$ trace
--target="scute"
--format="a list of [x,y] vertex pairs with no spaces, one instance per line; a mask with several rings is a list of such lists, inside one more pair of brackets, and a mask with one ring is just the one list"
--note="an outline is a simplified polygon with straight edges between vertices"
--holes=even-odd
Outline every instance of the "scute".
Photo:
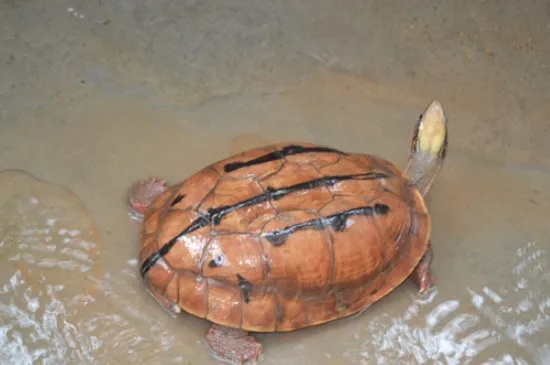
[[[296,293],[320,293],[332,283],[332,254],[331,243],[327,230],[320,227],[309,229],[297,229],[288,233],[286,231],[287,227],[298,227],[306,222],[310,222],[320,218],[319,214],[302,211],[288,211],[280,214],[280,216],[266,225],[261,236],[261,244],[267,258],[267,263],[269,267],[269,273],[267,277],[267,285],[278,290]],[[316,253],[315,257],[311,257],[312,251]]]
[[388,161],[374,156],[346,153],[318,145],[293,143],[272,145],[248,151],[215,163],[169,189],[157,199],[144,217],[140,263],[149,263],[150,267],[142,272],[152,289],[187,312],[221,325],[262,332],[289,331],[353,315],[386,295],[409,276],[426,250],[430,232],[430,219],[422,197],[400,170]]
[[[183,271],[178,276],[179,281],[178,290],[179,295],[171,297],[166,293],[167,298],[172,300],[189,313],[202,318],[207,316],[209,308],[209,291],[208,280],[200,276],[198,276],[190,272]],[[175,295],[175,291],[171,292]]]
[[264,259],[262,249],[256,236],[246,235],[243,234],[239,235],[222,235],[214,237],[209,244],[205,252],[205,257],[202,268],[202,276],[214,279],[227,285],[238,286],[239,282],[238,275],[246,279],[253,285],[259,285],[265,282],[267,268]]
[[[385,237],[379,229],[373,217],[357,215],[357,216],[349,217],[345,223],[346,227],[340,230],[331,227],[330,231],[333,249],[334,265],[334,282],[341,288],[350,288],[375,279],[379,275],[383,268],[385,256],[383,250],[385,241]],[[337,196],[333,202],[322,209],[321,214],[325,216],[329,216],[341,211],[365,206],[365,200],[360,196]],[[350,229],[356,238],[350,240]]]
[[304,194],[304,190],[298,187],[303,184],[307,185],[310,182],[320,180],[325,176],[312,165],[308,163],[297,164],[288,162],[276,173],[260,181],[260,184],[266,192],[279,191],[282,189],[293,189],[289,194],[278,196],[277,194],[270,202],[273,207],[279,211],[284,211],[297,209],[312,210],[317,210],[325,204],[332,200],[332,195],[326,186],[312,186],[307,190],[308,194]]
[[157,240],[160,247],[177,237],[177,242],[171,250],[163,256],[166,262],[173,270],[189,270],[195,273],[199,273],[203,253],[211,239],[209,226],[205,226],[198,229],[185,235],[180,235],[184,230],[191,225],[202,216],[196,212],[189,210],[184,211],[172,210],[166,213],[162,222],[161,228],[157,234]]
[[[172,198],[170,201],[170,209],[175,210],[179,210],[196,209],[197,207],[217,185],[220,181],[220,175],[212,168],[206,168],[191,176],[182,183],[172,187],[168,190],[172,192]],[[168,208],[168,203],[159,206],[159,208],[164,207]]]
[[267,200],[261,201],[264,191],[261,186],[254,177],[249,177],[237,180],[231,179],[221,179],[216,188],[212,190],[200,205],[199,209],[203,214],[212,216],[212,223],[211,225],[213,234],[237,234],[241,232],[249,232],[259,229],[263,221],[268,217],[276,215],[276,212]]
[[251,331],[267,331],[271,332],[276,331],[277,321],[277,310],[276,292],[254,292],[249,295],[249,302],[243,306],[243,322],[241,327],[246,328],[250,328]]

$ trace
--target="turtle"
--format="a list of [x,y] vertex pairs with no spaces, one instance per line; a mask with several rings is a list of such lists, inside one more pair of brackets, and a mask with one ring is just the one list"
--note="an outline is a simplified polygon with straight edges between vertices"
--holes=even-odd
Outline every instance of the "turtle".
[[204,339],[214,356],[235,363],[256,363],[263,351],[262,345],[250,333],[285,332],[338,320],[361,312],[411,277],[423,293],[436,285],[431,269],[433,250],[431,240],[431,220],[424,200],[447,155],[448,123],[440,102],[433,100],[417,120],[410,144],[408,163],[404,172],[387,160],[376,155],[342,151],[328,146],[313,143],[281,142],[251,149],[215,162],[177,183],[169,185],[165,180],[155,177],[137,180],[128,191],[129,214],[141,221],[140,235],[139,272],[151,295],[167,310],[175,315],[183,311],[212,323]]

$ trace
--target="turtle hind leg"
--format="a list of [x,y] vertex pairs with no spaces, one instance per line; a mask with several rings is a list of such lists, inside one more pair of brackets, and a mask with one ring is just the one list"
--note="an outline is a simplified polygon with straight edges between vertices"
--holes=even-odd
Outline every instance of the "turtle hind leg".
[[210,329],[206,335],[206,341],[214,357],[236,364],[256,364],[256,362],[263,351],[262,345],[245,331],[238,329],[231,328],[214,324]]
[[431,264],[433,260],[433,252],[431,240],[429,241],[426,251],[420,261],[417,265],[410,277],[420,288],[420,293],[425,292],[431,288],[435,285],[435,278],[431,272]]

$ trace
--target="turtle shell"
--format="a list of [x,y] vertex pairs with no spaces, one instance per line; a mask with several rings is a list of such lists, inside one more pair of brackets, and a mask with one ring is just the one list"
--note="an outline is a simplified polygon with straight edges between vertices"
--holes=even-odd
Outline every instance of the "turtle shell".
[[155,200],[145,215],[141,230],[140,266],[142,275],[152,290],[168,301],[189,313],[221,325],[257,332],[289,331],[342,318],[361,311],[390,292],[410,275],[426,250],[430,235],[430,219],[422,196],[400,170],[390,162],[372,155],[346,153],[328,147],[303,143],[299,144],[277,144],[250,150],[210,165],[182,182],[172,186]]

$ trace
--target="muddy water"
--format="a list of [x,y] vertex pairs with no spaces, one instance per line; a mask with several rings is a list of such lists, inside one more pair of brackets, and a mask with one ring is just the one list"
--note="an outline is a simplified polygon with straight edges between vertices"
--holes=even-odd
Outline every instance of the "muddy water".
[[547,7],[543,2],[529,2],[529,6],[504,8],[489,1],[463,8],[446,1],[431,9],[412,0],[409,10],[384,2],[342,2],[338,6],[323,2],[231,2],[216,6],[208,2],[141,2],[113,5],[60,1],[54,6],[32,1],[0,3],[2,47],[0,53],[0,284],[0,364],[217,364],[202,345],[209,324],[189,316],[169,317],[146,293],[136,273],[137,225],[127,215],[123,197],[132,180],[153,174],[177,182],[207,164],[244,149],[285,140],[318,142],[346,150],[376,153],[405,166],[409,135],[418,114],[432,98],[440,99],[451,121],[449,158],[428,199],[433,225],[437,289],[421,297],[409,281],[358,317],[293,333],[258,335],[265,346],[264,364],[550,364],[550,189],[550,140],[547,66],[550,59]]

